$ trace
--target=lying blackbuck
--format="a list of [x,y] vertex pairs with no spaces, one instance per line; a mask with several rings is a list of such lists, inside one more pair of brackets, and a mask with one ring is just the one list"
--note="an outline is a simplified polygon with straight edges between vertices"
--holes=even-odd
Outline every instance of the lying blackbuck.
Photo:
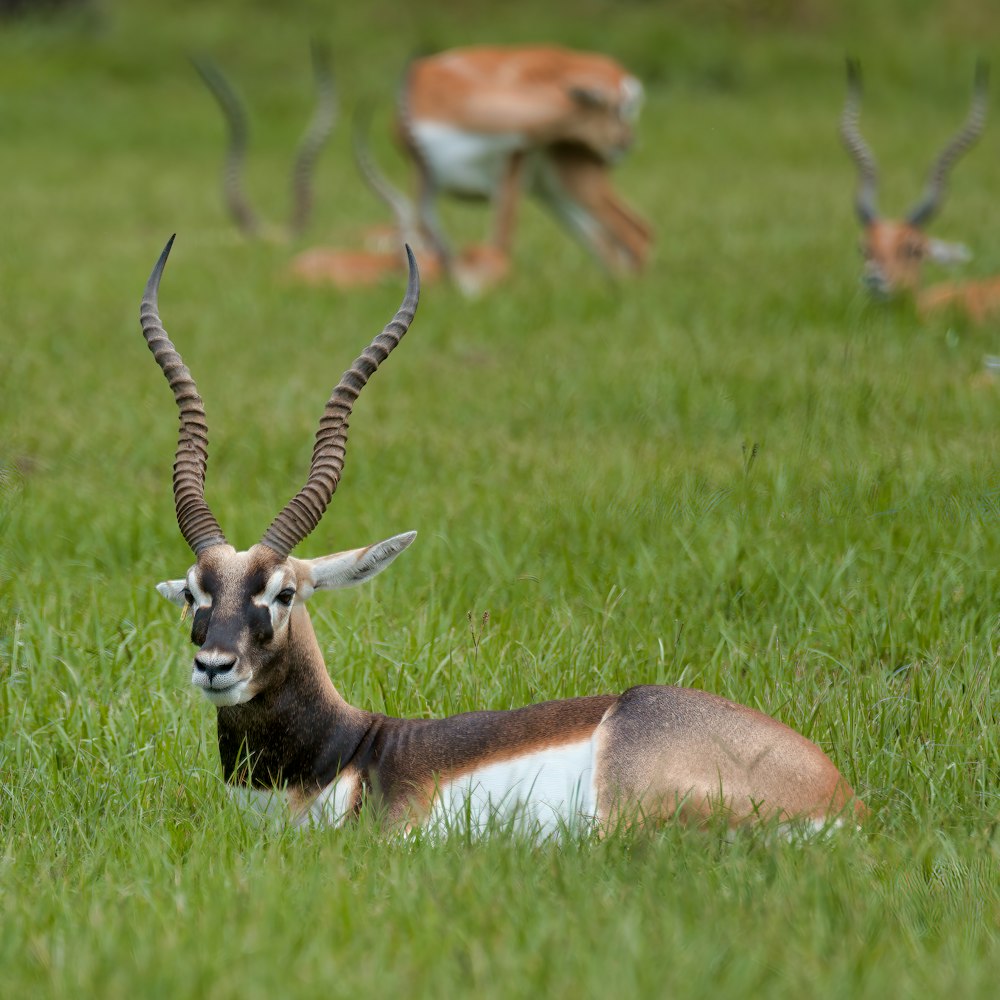
[[288,224],[282,227],[263,223],[248,199],[243,182],[249,142],[248,116],[243,102],[216,64],[207,58],[194,58],[193,64],[220,108],[227,128],[227,147],[222,172],[222,189],[225,206],[237,228],[246,236],[282,243],[296,240],[304,233],[310,220],[314,203],[313,176],[318,159],[335,126],[337,109],[333,79],[329,64],[329,53],[324,45],[314,41],[311,50],[316,97],[313,114],[299,143],[291,170],[291,190],[292,208]]
[[533,832],[546,834],[581,824],[602,829],[624,820],[701,819],[721,811],[731,823],[763,819],[823,824],[859,817],[865,810],[835,766],[818,747],[785,725],[754,710],[699,690],[656,686],[635,686],[622,694],[578,697],[503,711],[478,711],[441,719],[396,719],[350,706],[331,683],[305,604],[315,591],[354,586],[382,571],[415,539],[412,531],[370,546],[312,559],[293,558],[291,551],[316,527],[341,479],[351,410],[363,387],[408,330],[418,302],[418,273],[411,253],[406,295],[396,315],[355,361],[335,387],[320,420],[307,481],[251,549],[237,552],[227,541],[204,496],[208,438],[205,412],[193,379],[160,323],[157,304],[159,284],[170,248],[169,242],[152,272],[142,300],[141,323],[146,342],[170,383],[181,416],[173,483],[178,525],[197,559],[184,578],[158,584],[160,594],[193,612],[193,683],[217,709],[218,741],[225,781],[232,787],[271,796],[296,821],[311,819],[341,824],[371,806],[397,826],[470,822],[480,831],[494,818],[531,824]]
[[964,245],[931,238],[925,230],[942,205],[949,174],[959,159],[978,139],[984,127],[987,102],[988,72],[986,64],[979,62],[976,67],[971,107],[965,123],[944,148],[932,165],[923,195],[914,207],[900,221],[879,216],[877,204],[878,176],[875,158],[860,131],[858,123],[861,98],[861,70],[858,61],[848,59],[847,64],[847,95],[840,123],[841,139],[857,169],[858,181],[854,204],[857,216],[864,230],[861,248],[864,259],[863,281],[874,295],[885,298],[901,292],[915,293],[920,283],[923,265],[928,260],[943,264],[961,263],[971,259],[971,253]]

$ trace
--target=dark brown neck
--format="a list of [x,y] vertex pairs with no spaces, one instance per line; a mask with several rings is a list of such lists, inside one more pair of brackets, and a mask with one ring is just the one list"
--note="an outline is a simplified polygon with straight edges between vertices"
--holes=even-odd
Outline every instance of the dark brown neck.
[[338,694],[327,672],[307,611],[300,607],[292,612],[287,646],[276,661],[268,666],[267,673],[275,681],[248,703],[218,709],[218,740],[224,778],[228,784],[250,784],[263,789],[293,784],[311,792],[328,784],[355,754],[375,716],[351,706]]

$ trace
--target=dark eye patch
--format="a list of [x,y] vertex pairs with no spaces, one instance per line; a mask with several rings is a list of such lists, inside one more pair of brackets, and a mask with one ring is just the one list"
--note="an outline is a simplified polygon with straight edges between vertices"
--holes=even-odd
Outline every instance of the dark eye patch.
[[202,646],[206,640],[211,617],[212,607],[200,607],[195,611],[192,626],[191,639],[192,643],[198,646]]
[[252,603],[247,611],[251,633],[257,642],[269,642],[273,637],[273,628],[269,609]]

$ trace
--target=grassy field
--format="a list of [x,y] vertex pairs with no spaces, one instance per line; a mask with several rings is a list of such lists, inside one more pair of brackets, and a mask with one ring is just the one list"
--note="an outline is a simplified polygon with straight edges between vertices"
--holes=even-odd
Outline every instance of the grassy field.
[[[882,163],[886,212],[914,201],[933,154],[965,113],[975,55],[999,58],[1000,11],[985,2],[845,4],[794,2],[499,4],[319,4],[104,2],[80,18],[0,24],[0,954],[3,996],[388,996],[993,997],[1000,974],[1000,749],[996,595],[1000,574],[1000,386],[982,370],[982,355],[1000,350],[1000,328],[918,322],[910,306],[874,307],[859,290],[851,169],[836,140],[845,50],[863,58],[869,90],[862,124]],[[231,540],[248,547],[304,478],[315,423],[333,381],[396,307],[403,282],[353,294],[297,289],[281,277],[290,249],[240,241],[225,219],[216,188],[221,126],[185,57],[212,52],[251,102],[256,132],[249,186],[266,214],[281,219],[289,154],[308,109],[307,38],[320,32],[333,44],[344,117],[322,165],[314,240],[350,247],[381,214],[352,169],[346,115],[359,100],[376,98],[384,126],[401,64],[412,51],[469,42],[549,39],[610,52],[641,74],[649,89],[639,145],[620,171],[620,187],[656,224],[659,244],[647,275],[615,286],[537,208],[524,209],[513,278],[501,292],[471,303],[446,287],[427,287],[413,330],[358,404],[344,481],[324,522],[300,552],[312,556],[418,528],[418,543],[368,589],[313,599],[313,616],[335,684],[354,705],[416,717],[664,682],[702,687],[775,715],[823,746],[875,812],[864,833],[799,847],[670,827],[655,834],[534,847],[512,840],[385,843],[372,828],[291,833],[249,827],[221,788],[212,709],[190,689],[187,632],[153,586],[191,564],[174,519],[169,476],[176,431],[174,405],[138,333],[138,297],[166,236],[179,233],[161,293],[162,316],[204,394],[213,438],[207,497]],[[966,274],[1000,272],[997,220],[1000,131],[997,108],[980,148],[959,166],[936,235],[965,240],[977,254]],[[462,205],[445,213],[454,232],[478,236],[486,214]],[[401,182],[405,174],[382,127],[376,148]]]

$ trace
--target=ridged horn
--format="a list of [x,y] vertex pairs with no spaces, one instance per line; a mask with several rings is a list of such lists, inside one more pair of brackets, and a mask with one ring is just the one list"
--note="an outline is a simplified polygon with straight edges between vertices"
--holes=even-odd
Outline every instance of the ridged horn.
[[337,109],[334,82],[330,67],[329,47],[315,39],[311,45],[311,56],[316,89],[316,105],[313,115],[297,149],[292,171],[292,213],[290,221],[290,235],[295,238],[301,235],[307,227],[314,202],[312,180],[314,170],[320,154],[332,132],[336,121]]
[[980,59],[975,67],[973,95],[969,113],[962,127],[946,146],[932,166],[922,198],[906,217],[908,222],[917,227],[925,226],[938,211],[943,200],[949,174],[957,162],[976,142],[982,133],[985,121],[988,96],[989,65]]
[[371,104],[364,104],[357,109],[353,117],[352,142],[355,161],[358,169],[370,190],[384,203],[391,213],[397,228],[406,243],[413,243],[419,236],[419,222],[416,206],[407,195],[391,183],[375,162],[368,140],[372,115]]
[[227,147],[222,176],[223,199],[228,211],[238,228],[249,237],[257,236],[261,228],[258,217],[251,207],[243,189],[243,172],[246,160],[249,132],[248,120],[243,103],[218,67],[206,58],[192,57],[192,63],[213,96],[222,112],[227,128]]
[[862,224],[868,225],[877,220],[877,171],[875,158],[861,134],[858,123],[862,90],[860,62],[849,57],[846,61],[847,85],[847,94],[840,122],[840,138],[855,164],[858,174],[858,185],[855,197],[855,211]]
[[204,498],[204,487],[208,453],[208,432],[204,407],[192,376],[168,336],[159,318],[157,300],[160,279],[175,238],[171,235],[148,280],[141,303],[140,322],[148,346],[169,383],[179,410],[180,428],[173,470],[173,486],[176,514],[181,533],[196,555],[210,546],[227,543],[223,533]]
[[419,277],[416,262],[411,248],[406,246],[409,269],[408,283],[404,299],[393,318],[347,370],[334,389],[321,418],[315,441],[307,482],[270,524],[261,541],[285,559],[293,548],[315,529],[327,507],[339,483],[345,460],[349,419],[356,399],[373,374],[406,333],[415,313],[419,297]]

